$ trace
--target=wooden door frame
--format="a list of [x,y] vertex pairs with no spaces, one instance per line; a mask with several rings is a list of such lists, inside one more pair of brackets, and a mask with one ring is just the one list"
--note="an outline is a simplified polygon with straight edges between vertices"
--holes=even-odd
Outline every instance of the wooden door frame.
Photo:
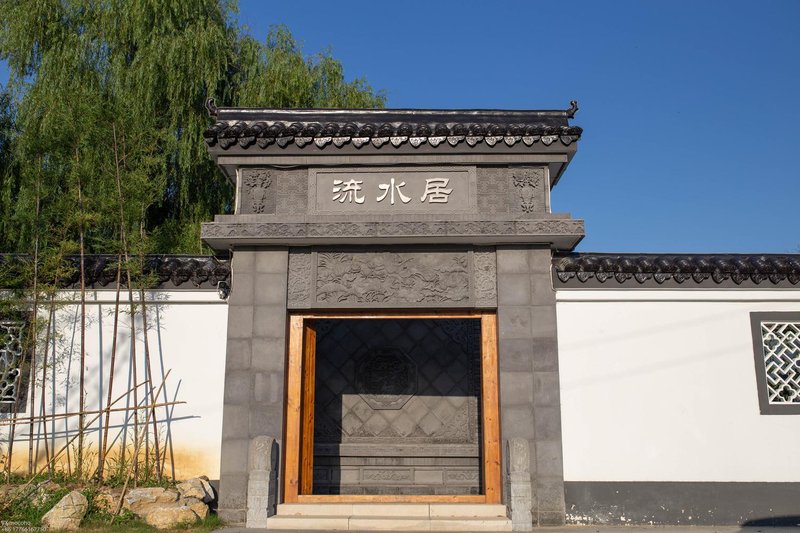
[[[501,503],[501,451],[500,440],[497,349],[497,317],[494,311],[361,311],[348,312],[290,314],[286,392],[286,418],[283,453],[283,499],[284,503],[389,502],[432,503]],[[307,322],[316,319],[481,319],[481,384],[482,446],[484,493],[479,495],[311,495],[313,470],[313,403],[314,399],[315,333]]]

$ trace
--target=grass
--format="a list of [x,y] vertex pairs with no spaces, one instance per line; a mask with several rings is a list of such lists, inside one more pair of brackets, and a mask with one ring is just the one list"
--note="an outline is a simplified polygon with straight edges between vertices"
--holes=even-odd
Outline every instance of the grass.
[[[116,533],[135,533],[159,531],[143,522],[132,514],[128,513],[131,516],[119,518],[111,525],[109,515],[101,516],[97,515],[93,516],[87,516],[81,524],[81,531],[90,531]],[[166,531],[200,533],[206,533],[221,528],[222,524],[216,514],[210,514],[203,521]]]

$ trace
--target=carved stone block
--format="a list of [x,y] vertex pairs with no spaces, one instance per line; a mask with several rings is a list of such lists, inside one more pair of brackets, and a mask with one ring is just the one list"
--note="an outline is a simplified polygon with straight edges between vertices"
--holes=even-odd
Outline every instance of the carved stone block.
[[293,169],[276,171],[277,178],[276,203],[276,214],[283,215],[298,215],[307,213],[309,199],[307,174],[306,170]]
[[529,469],[530,459],[530,452],[528,440],[521,438],[512,438],[507,441],[506,447],[507,473],[507,491],[513,531],[532,531],[532,502],[533,498],[531,478]]
[[276,513],[277,495],[278,446],[274,438],[267,436],[259,436],[252,439],[249,448],[249,470],[247,495],[246,528],[265,528],[267,524],[267,518]]
[[276,205],[275,178],[271,170],[259,168],[245,168],[241,170],[241,180],[239,194],[239,214],[274,214]]
[[508,189],[510,212],[529,217],[546,212],[546,195],[548,194],[544,168],[528,168],[526,169],[514,169],[511,175]]
[[332,308],[363,307],[495,307],[497,302],[495,254],[493,248],[472,248],[456,250],[424,250],[392,251],[376,250],[330,251],[323,249],[294,249],[290,251],[289,269],[288,305],[290,309],[298,309],[319,307]]

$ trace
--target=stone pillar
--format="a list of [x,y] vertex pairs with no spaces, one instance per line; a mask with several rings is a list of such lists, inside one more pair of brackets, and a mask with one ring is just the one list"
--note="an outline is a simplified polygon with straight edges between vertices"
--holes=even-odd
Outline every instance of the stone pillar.
[[534,525],[547,526],[564,524],[565,515],[557,341],[555,295],[551,279],[551,252],[549,248],[530,246],[498,246],[497,251],[497,262],[500,395],[502,439],[522,438],[528,440],[530,451],[530,470],[534,492],[532,513]]
[[506,489],[512,523],[513,531],[532,531],[532,492],[530,472],[530,456],[528,440],[521,438],[513,438],[507,441],[506,452],[506,462],[507,478]]
[[243,525],[246,520],[248,473],[248,451],[252,437],[263,435],[282,436],[284,405],[284,371],[286,355],[286,305],[288,258],[288,249],[235,249],[232,261],[232,291],[229,298],[228,329],[224,399],[219,501],[218,514],[223,521],[232,525]]
[[274,438],[267,436],[257,436],[251,442],[249,450],[249,477],[247,491],[247,505],[246,528],[267,528],[267,518],[275,514],[277,501],[277,487],[278,449]]

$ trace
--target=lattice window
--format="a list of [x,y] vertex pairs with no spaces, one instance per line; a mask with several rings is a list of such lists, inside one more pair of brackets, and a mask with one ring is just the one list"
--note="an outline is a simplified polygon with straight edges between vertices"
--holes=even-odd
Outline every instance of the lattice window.
[[3,411],[9,411],[21,397],[23,385],[22,373],[23,353],[23,337],[25,330],[25,323],[21,321],[0,320],[0,407],[4,407]]
[[764,414],[779,414],[800,413],[800,313],[752,313],[751,317],[753,329],[754,345],[761,411]]
[[800,323],[790,322],[761,322],[761,330],[769,404],[800,404]]

